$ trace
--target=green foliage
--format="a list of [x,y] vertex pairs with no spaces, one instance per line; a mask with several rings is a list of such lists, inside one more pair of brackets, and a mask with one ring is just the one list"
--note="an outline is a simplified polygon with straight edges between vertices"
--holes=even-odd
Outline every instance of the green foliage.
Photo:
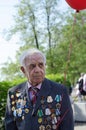
[[4,123],[3,125],[4,121],[5,111],[6,106],[7,92],[10,87],[13,87],[11,86],[12,84],[13,83],[6,81],[2,82],[0,82],[0,129],[3,130],[4,130]]
[[[82,11],[78,13],[68,10],[68,12],[62,12],[58,10],[58,5],[59,1],[58,0],[48,1],[38,1],[40,2],[34,1],[33,2],[26,0],[21,0],[17,6],[16,9],[17,12],[14,21],[15,19],[15,25],[12,29],[11,27],[11,32],[12,34],[19,33],[20,35],[20,40],[21,40],[20,44],[24,43],[23,44],[17,52],[17,56],[18,56],[20,55],[22,51],[28,48],[35,47],[36,47],[36,40],[38,41],[40,50],[42,50],[45,54],[47,58],[47,67],[46,71],[48,75],[52,73],[54,74],[61,73],[59,74],[66,73],[66,78],[70,80],[72,84],[75,84],[75,79],[79,76],[81,72],[85,72],[86,74],[86,39],[86,16],[86,11]],[[16,78],[23,78],[23,76],[19,70],[19,68],[18,57],[16,57],[17,61],[14,63],[11,62],[7,64],[6,62],[5,66],[2,69],[2,76],[4,73],[6,79],[14,80],[16,76]]]
[[64,79],[64,76],[60,74],[50,74],[46,75],[47,78],[52,80],[53,81],[57,82],[62,83]]
[[71,83],[69,79],[65,79],[67,80],[65,82],[64,75],[65,74],[49,74],[45,76],[47,77],[47,78],[52,80],[53,81],[63,84],[67,87],[71,87]]
[[[47,53],[48,61],[48,65],[47,70],[48,68],[48,73],[55,73],[53,74],[60,73],[64,73],[65,71],[67,78],[68,76],[70,80],[71,79],[72,84],[75,84],[75,79],[79,76],[81,72],[85,72],[86,73],[85,65],[86,63],[86,43],[85,41],[86,37],[85,32],[86,28],[86,24],[85,22],[86,18],[84,17],[86,14],[86,12],[82,11],[81,13],[72,14],[72,13],[68,16],[66,17],[67,23],[61,28],[61,32],[62,36],[60,40],[58,40],[59,44],[58,44],[52,48],[52,52],[53,58],[51,58],[49,57],[49,53],[47,50],[48,54]],[[50,66],[50,60],[54,61],[53,62],[53,67]],[[76,15],[76,19],[75,17],[74,15]]]

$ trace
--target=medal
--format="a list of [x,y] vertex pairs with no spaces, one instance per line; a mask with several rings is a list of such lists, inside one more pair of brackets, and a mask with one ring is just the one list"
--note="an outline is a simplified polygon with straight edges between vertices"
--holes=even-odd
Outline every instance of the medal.
[[22,120],[24,120],[24,116],[22,116]]
[[49,103],[53,102],[53,100],[51,96],[48,96],[47,99],[48,104]]
[[15,109],[14,105],[12,108],[12,111],[16,110]]
[[51,113],[51,112],[49,108],[46,108],[45,111],[45,115],[50,115]]
[[26,108],[25,111],[25,113],[28,113],[29,111],[30,110]]
[[54,125],[52,126],[53,130],[56,130],[57,126],[58,125]]
[[55,111],[56,110],[52,108],[51,111],[51,113],[54,113]]
[[61,95],[59,95],[57,94],[55,98],[56,103],[57,102],[60,102],[62,100]]
[[45,100],[44,101],[44,96],[42,96],[41,99],[41,104],[44,104]]
[[39,128],[39,130],[45,130],[45,126],[43,125],[42,124]]
[[18,98],[17,103],[20,103],[21,101],[21,99],[19,99]]
[[46,117],[43,121],[43,122],[46,126],[47,123],[47,121]]
[[51,125],[47,125],[46,128],[46,130],[51,130]]
[[16,102],[12,101],[12,105],[16,104],[14,103]]
[[20,108],[18,109],[17,110],[18,116],[21,116],[22,112],[22,109]]
[[62,104],[58,103],[56,104],[56,108],[60,109],[61,105]]
[[22,94],[19,92],[18,92],[16,93],[16,97],[18,97]]
[[52,124],[56,124],[57,123],[57,119],[58,118],[54,117],[52,119]]
[[60,115],[60,110],[58,109],[56,109],[56,114],[57,116]]
[[13,112],[14,117],[16,117],[16,113],[17,114],[15,109]]
[[26,100],[23,100],[22,105],[25,106],[26,104]]
[[42,118],[38,118],[38,123],[41,123],[42,122]]
[[11,96],[11,99],[15,98],[14,97],[13,93]]
[[56,116],[54,113],[50,116],[53,118]]
[[39,116],[37,117],[42,117],[43,115],[43,111],[42,110],[38,110],[37,114]]
[[51,121],[51,117],[49,116],[46,118],[49,123]]

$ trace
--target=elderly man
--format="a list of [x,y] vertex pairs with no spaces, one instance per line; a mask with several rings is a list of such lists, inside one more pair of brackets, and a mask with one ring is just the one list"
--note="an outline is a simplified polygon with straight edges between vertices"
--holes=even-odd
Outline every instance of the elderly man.
[[8,95],[6,111],[5,122],[5,126],[6,130],[74,130],[73,115],[71,105],[67,91],[65,86],[62,85],[54,82],[50,80],[45,78],[45,72],[46,58],[42,52],[36,49],[30,49],[25,52],[24,52],[20,58],[21,68],[22,71],[27,78],[27,81],[16,86],[12,88],[8,91]]

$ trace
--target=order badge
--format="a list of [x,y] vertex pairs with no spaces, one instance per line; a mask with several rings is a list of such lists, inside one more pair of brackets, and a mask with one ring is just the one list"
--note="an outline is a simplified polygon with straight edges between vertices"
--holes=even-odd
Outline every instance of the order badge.
[[47,102],[49,103],[53,102],[53,98],[50,96],[47,97]]

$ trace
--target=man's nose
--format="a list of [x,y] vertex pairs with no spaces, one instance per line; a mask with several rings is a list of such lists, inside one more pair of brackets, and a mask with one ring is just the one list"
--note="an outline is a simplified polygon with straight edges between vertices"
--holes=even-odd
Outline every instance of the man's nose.
[[37,65],[36,64],[35,71],[36,72],[40,71],[40,67]]

